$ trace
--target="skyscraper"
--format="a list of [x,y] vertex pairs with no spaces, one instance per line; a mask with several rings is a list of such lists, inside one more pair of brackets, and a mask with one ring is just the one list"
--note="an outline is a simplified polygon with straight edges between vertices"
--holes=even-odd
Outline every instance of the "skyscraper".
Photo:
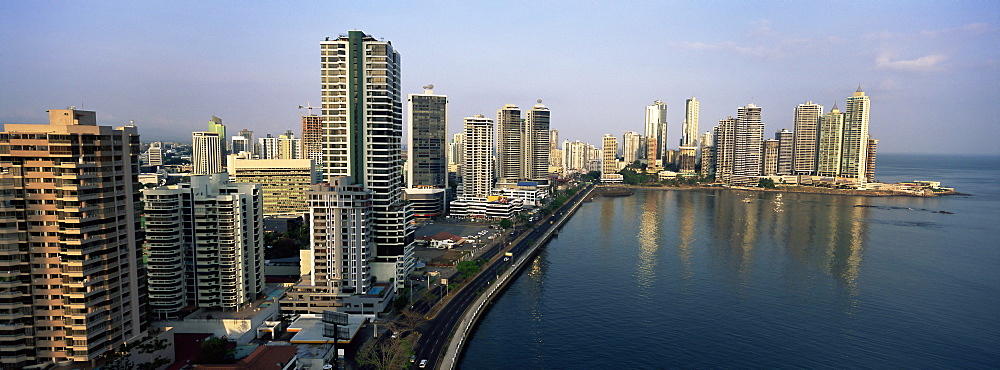
[[74,367],[89,368],[99,356],[126,343],[134,343],[144,334],[147,324],[147,300],[146,270],[142,265],[142,237],[139,221],[139,135],[134,125],[117,128],[97,125],[95,112],[71,109],[49,109],[49,125],[6,124],[0,134],[0,215],[0,273],[3,277],[0,305],[0,367],[11,369],[73,361]]
[[775,133],[775,139],[779,140],[777,175],[788,175],[792,174],[793,163],[794,159],[794,133],[785,129],[783,129]]
[[875,182],[876,155],[877,147],[879,140],[868,138],[867,152],[866,177],[866,182]]
[[720,121],[713,134],[715,141],[715,175],[716,181],[726,183],[732,183],[734,170],[735,140],[737,118],[728,117]]
[[408,142],[407,188],[405,198],[409,201],[415,217],[434,217],[445,213],[446,191],[448,187],[447,144],[447,96],[434,94],[432,85],[427,85],[423,94],[408,94],[409,125]]
[[[646,107],[645,122],[645,137],[647,140],[646,149],[648,165],[656,167],[661,167],[666,164],[661,162],[666,150],[667,110],[667,104],[657,99],[650,105]],[[654,145],[650,139],[656,139]],[[655,145],[655,149],[651,150],[649,149]]]
[[823,107],[810,101],[796,107],[794,115],[794,144],[793,173],[800,175],[811,175],[815,174],[816,168],[816,155],[818,139],[818,128],[819,118],[823,113]]
[[513,104],[508,104],[497,111],[496,128],[496,137],[497,173],[499,182],[510,183],[519,181],[522,176],[523,157],[522,148],[523,132],[520,108]]
[[278,137],[278,158],[268,158],[271,159],[300,159],[302,154],[301,143],[301,139],[295,138],[294,132],[290,130],[286,130],[286,132]]
[[248,183],[240,184],[230,182],[227,172],[207,175],[192,175],[189,183],[142,190],[145,207],[149,278],[149,304],[154,315],[160,319],[177,318],[185,307],[213,308],[236,310],[249,304],[264,292],[264,269],[263,206],[261,185]]
[[820,117],[819,132],[819,146],[817,157],[817,168],[816,175],[821,176],[835,177],[839,176],[841,168],[843,137],[845,121],[845,115],[841,112],[835,104],[831,111],[825,114]]
[[465,136],[463,174],[463,185],[461,198],[467,200],[484,200],[489,196],[493,186],[493,150],[494,146],[493,139],[494,124],[492,120],[481,115],[464,118],[464,132]]
[[615,181],[620,182],[622,175],[618,174],[617,162],[618,154],[618,148],[617,137],[606,133],[602,140],[602,181]]
[[703,176],[710,177],[715,175],[715,140],[713,135],[713,131],[707,131],[701,135],[700,141],[701,147],[701,175]]
[[[321,117],[323,129],[321,171],[324,181],[330,182],[333,178],[348,177],[371,193],[377,261],[390,261],[404,255],[404,249],[412,240],[412,230],[408,228],[412,216],[403,198],[402,118],[403,104],[400,89],[400,56],[389,41],[381,41],[358,30],[352,30],[345,35],[320,42],[321,82]],[[391,277],[378,277],[385,280]]]
[[762,175],[766,176],[777,175],[779,155],[779,145],[780,141],[777,139],[768,139],[764,141],[763,156],[763,166]]
[[747,185],[757,184],[755,177],[762,175],[763,157],[762,153],[763,145],[763,131],[764,125],[761,120],[761,108],[751,103],[744,107],[738,108],[738,113],[735,134],[733,172],[733,183]]
[[213,132],[217,133],[220,139],[220,150],[221,148],[220,156],[223,157],[229,153],[229,147],[225,141],[228,137],[226,134],[226,127],[222,124],[222,119],[213,115],[208,122],[207,128],[207,132]]
[[697,161],[699,108],[700,104],[694,97],[686,100],[685,119],[683,123],[683,130],[678,151],[678,170],[682,173],[694,173]]
[[843,141],[843,155],[841,173],[842,177],[855,179],[859,182],[864,182],[866,177],[868,134],[870,107],[870,100],[859,86],[853,96],[847,98],[847,103]]
[[625,164],[630,165],[642,157],[641,148],[642,137],[637,133],[633,131],[626,131],[623,136],[623,155]]
[[521,180],[532,181],[543,183],[548,183],[548,173],[550,146],[550,109],[541,104],[541,98],[537,103],[527,113],[522,136],[522,151],[524,158]]
[[254,137],[254,132],[248,129],[243,129],[238,132],[238,135],[244,137],[248,143],[249,147],[247,151],[251,152],[251,154],[257,154],[256,145],[256,141]]
[[192,132],[192,169],[191,174],[195,175],[202,174],[213,174],[223,171],[222,141],[224,141],[222,136],[216,132]]

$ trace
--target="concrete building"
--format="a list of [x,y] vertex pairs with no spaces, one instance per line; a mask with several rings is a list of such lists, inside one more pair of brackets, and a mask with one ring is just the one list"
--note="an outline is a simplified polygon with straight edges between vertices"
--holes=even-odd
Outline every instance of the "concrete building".
[[814,175],[816,172],[816,165],[818,141],[819,118],[823,113],[823,107],[810,101],[796,107],[794,114],[794,134],[793,173],[799,175]]
[[146,160],[145,165],[152,166],[163,166],[163,147],[162,142],[153,142],[147,150],[146,156]]
[[734,170],[735,139],[737,119],[728,116],[726,119],[720,120],[718,126],[715,127],[713,135],[715,142],[715,177],[716,181],[726,183],[732,183]]
[[551,113],[549,109],[543,105],[541,99],[527,113],[522,135],[522,147],[521,152],[524,156],[521,176],[519,180],[539,182],[544,184],[548,184],[550,144],[550,123]]
[[154,317],[161,319],[179,318],[186,307],[217,308],[224,310],[237,310],[251,304],[264,290],[263,204],[260,184],[231,183],[227,172],[208,175],[192,175],[189,182],[143,190],[147,238],[146,245],[149,275],[149,304]]
[[235,183],[245,183],[260,184],[262,188],[263,201],[263,212],[264,216],[289,215],[299,215],[308,212],[308,200],[306,193],[312,186],[320,181],[320,176],[312,159],[249,159],[236,154],[232,154],[227,157],[227,170],[230,180]]
[[300,159],[311,159],[315,163],[320,163],[322,156],[322,121],[320,116],[311,114],[311,109],[309,114],[301,117],[301,145],[302,151]]
[[866,158],[867,162],[866,167],[866,182],[875,182],[875,178],[876,158],[877,147],[879,140],[869,138],[868,141]]
[[405,197],[412,209],[414,217],[426,218],[444,215],[446,210],[448,183],[447,148],[447,96],[433,94],[433,84],[425,87],[424,94],[408,94],[409,128],[408,126],[407,186],[405,192]]
[[644,133],[646,139],[645,148],[646,158],[649,166],[660,168],[664,166],[662,159],[666,150],[667,128],[667,104],[659,100],[655,100],[652,105],[646,106]]
[[853,96],[847,98],[847,105],[844,129],[841,168],[840,176],[852,179],[858,182],[864,182],[866,177],[867,153],[870,107],[870,100],[859,86]]
[[493,136],[494,125],[492,120],[481,115],[464,118],[464,133],[465,143],[463,171],[463,187],[459,198],[469,200],[482,200],[488,197],[493,187],[493,173],[494,175],[492,152],[494,147]]
[[777,175],[791,175],[794,161],[794,133],[785,129],[783,129],[775,133],[775,137],[779,142]]
[[677,163],[679,172],[683,174],[690,174],[695,173],[697,162],[698,136],[699,112],[700,103],[693,97],[686,100],[686,106],[685,117],[678,153]]
[[309,193],[310,203],[309,215],[311,264],[300,282],[294,285],[280,302],[283,312],[300,314],[305,313],[320,314],[325,310],[372,315],[382,311],[392,299],[394,290],[385,282],[378,284],[374,273],[376,226],[374,222],[374,200],[371,193],[353,179],[346,177],[326,178],[327,182],[314,185]]
[[819,143],[817,155],[817,164],[816,175],[827,177],[835,177],[839,176],[841,168],[843,137],[845,121],[845,115],[838,108],[835,104],[831,111],[821,116],[819,128]]
[[630,165],[643,157],[641,151],[642,145],[642,136],[633,131],[626,131],[623,136],[623,142],[622,140],[624,162],[628,165]]
[[252,155],[254,146],[255,143],[249,141],[246,137],[242,136],[233,136],[230,140],[231,142],[232,154],[236,154],[242,152],[246,152]]
[[278,137],[278,156],[275,158],[265,158],[268,159],[300,159],[302,154],[301,139],[295,138],[294,133],[290,130],[286,130],[286,132]]
[[192,132],[192,175],[205,174],[211,174],[223,172],[222,138],[219,133],[213,132]]
[[515,183],[521,179],[523,172],[524,153],[522,153],[523,132],[520,108],[513,104],[508,104],[497,111],[496,128],[496,168],[498,181],[505,183]]
[[449,172],[455,172],[460,179],[461,176],[461,167],[464,162],[464,151],[465,133],[455,133],[448,145],[448,168]]
[[757,177],[761,176],[763,168],[763,131],[764,125],[761,119],[761,108],[751,103],[746,106],[738,108],[738,113],[736,125],[734,147],[733,174],[733,184],[752,185],[757,183]]
[[[257,142],[255,139],[254,132],[248,129],[243,129],[238,132],[238,135],[246,139],[250,149],[246,151],[250,151],[252,155],[258,154],[255,146]],[[234,150],[234,154],[238,151]]]
[[[371,193],[376,262],[405,265],[404,257],[406,248],[413,240],[413,231],[410,227],[411,212],[404,199],[404,181],[402,141],[403,127],[403,98],[400,91],[400,55],[393,47],[390,41],[381,41],[356,29],[344,35],[320,41],[321,117],[323,128],[323,157],[319,166],[324,181],[329,182],[333,179],[347,177]],[[383,280],[388,280],[389,276],[379,276]]]
[[776,139],[768,139],[764,141],[763,156],[763,169],[762,171],[764,176],[776,175],[778,170],[779,156],[779,145],[780,141]]
[[701,175],[703,176],[714,177],[715,173],[715,148],[714,137],[711,131],[707,131],[700,137],[701,151],[700,157],[701,161]]
[[601,178],[602,182],[622,182],[622,175],[618,173],[618,148],[617,137],[606,133],[602,140],[602,160],[602,173]]
[[6,124],[0,134],[0,289],[0,368],[11,369],[53,364],[91,369],[100,356],[126,343],[133,343],[144,335],[148,324],[146,270],[142,265],[142,237],[138,215],[140,186],[138,180],[140,145],[137,129],[131,125],[118,128],[97,125],[96,112],[71,109],[49,109],[49,125]]

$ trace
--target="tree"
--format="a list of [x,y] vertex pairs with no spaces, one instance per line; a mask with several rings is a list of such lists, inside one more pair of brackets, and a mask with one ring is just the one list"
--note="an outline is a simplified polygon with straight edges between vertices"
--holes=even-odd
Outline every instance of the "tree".
[[199,355],[198,362],[204,364],[219,364],[232,362],[233,358],[234,349],[229,348],[229,344],[227,340],[217,337],[211,337],[203,340],[199,348]]
[[479,270],[482,264],[482,260],[475,260],[473,261],[463,261],[459,262],[456,266],[456,270],[461,273],[462,276],[467,278],[474,275],[479,272]]
[[377,369],[397,369],[404,368],[405,362],[413,353],[415,335],[411,335],[404,338],[398,336],[395,338],[387,338],[381,341],[370,341],[361,348],[355,358],[359,365],[373,367]]
[[509,228],[513,226],[513,222],[509,219],[502,219],[499,224],[500,227],[504,229],[505,229]]
[[768,189],[772,189],[776,187],[774,180],[769,178],[760,178],[757,186]]

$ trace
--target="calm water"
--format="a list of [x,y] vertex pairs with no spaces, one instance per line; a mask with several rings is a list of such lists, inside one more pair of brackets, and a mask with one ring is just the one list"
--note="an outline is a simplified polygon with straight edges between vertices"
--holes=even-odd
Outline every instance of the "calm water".
[[600,198],[584,206],[484,317],[461,362],[461,368],[654,368],[677,367],[767,368],[772,367],[848,368],[865,367],[885,368],[1000,367],[1000,157],[889,155],[879,156],[878,178],[883,181],[938,180],[974,196],[929,198],[877,198],[726,191],[641,191],[627,198]]

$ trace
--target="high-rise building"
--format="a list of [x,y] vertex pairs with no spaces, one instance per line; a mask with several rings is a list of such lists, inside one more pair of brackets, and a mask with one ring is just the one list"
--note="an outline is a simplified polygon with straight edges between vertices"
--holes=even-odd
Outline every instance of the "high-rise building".
[[278,158],[267,158],[270,159],[300,159],[302,154],[301,143],[301,139],[295,138],[294,133],[290,130],[286,130],[286,132],[278,137]]
[[319,163],[322,159],[322,121],[320,116],[311,114],[311,109],[309,114],[301,117],[302,135],[301,139],[302,153],[300,158],[307,159],[312,159],[315,163]]
[[496,128],[496,137],[497,173],[499,182],[512,183],[519,181],[523,173],[523,163],[525,155],[522,151],[523,134],[521,113],[520,108],[513,104],[508,104],[497,111]]
[[816,175],[821,176],[834,177],[839,176],[841,167],[843,138],[845,120],[845,116],[838,108],[835,103],[831,111],[821,116],[819,122],[819,143],[817,157],[817,166]]
[[877,147],[879,140],[869,138],[868,141],[866,159],[867,159],[866,170],[866,182],[875,182],[876,155]]
[[677,163],[679,172],[691,174],[695,172],[697,161],[699,108],[700,103],[693,97],[686,101],[685,119],[683,123],[682,135],[679,146]]
[[738,113],[735,134],[733,170],[733,183],[737,184],[748,185],[756,184],[756,177],[762,175],[763,158],[762,154],[763,144],[763,131],[764,125],[761,120],[761,108],[751,103],[746,106],[738,108]]
[[626,131],[623,136],[623,157],[626,165],[630,165],[642,157],[641,148],[642,136],[633,131]]
[[737,119],[728,116],[726,119],[720,120],[714,131],[713,136],[715,140],[715,175],[716,181],[726,183],[732,183],[734,171],[735,139],[736,133]]
[[715,177],[715,142],[713,134],[713,131],[707,131],[701,135],[700,141],[701,147],[701,176],[711,177]]
[[103,354],[125,344],[137,341],[145,332],[148,323],[146,272],[142,262],[142,233],[138,217],[140,185],[138,181],[140,145],[137,129],[132,125],[118,128],[97,125],[95,112],[71,109],[49,109],[49,125],[5,124],[0,136],[0,226],[0,368],[14,369],[73,361],[74,367],[89,368]]
[[524,157],[522,168],[522,174],[520,180],[531,181],[542,183],[548,183],[548,174],[550,146],[550,109],[541,104],[541,98],[528,112],[522,135],[522,147],[521,152]]
[[445,214],[446,208],[448,181],[447,151],[447,96],[434,94],[432,85],[427,85],[423,94],[408,94],[409,129],[408,138],[407,186],[405,197],[410,204],[414,217],[433,217]]
[[310,206],[307,223],[310,227],[310,247],[311,263],[307,265],[308,273],[303,276],[300,282],[293,286],[280,301],[282,311],[297,314],[320,314],[326,311],[335,311],[373,316],[378,312],[382,312],[392,300],[392,294],[367,294],[380,284],[387,288],[387,284],[374,282],[375,274],[373,270],[376,232],[372,194],[361,185],[358,180],[345,177],[327,177],[324,183],[314,185],[308,193]]
[[249,145],[249,149],[248,150],[251,154],[255,155],[257,154],[256,145],[257,141],[256,141],[254,136],[254,132],[248,129],[243,129],[239,131],[238,135],[244,137]]
[[693,97],[686,100],[686,108],[685,119],[683,123],[683,134],[681,139],[680,146],[685,147],[698,147],[698,136],[699,114],[700,102]]
[[791,175],[794,161],[794,132],[783,129],[775,133],[775,139],[779,140],[777,175]]
[[551,129],[549,133],[549,138],[550,142],[549,149],[559,149],[559,131],[554,129]]
[[794,144],[793,173],[799,175],[813,175],[816,171],[816,162],[817,158],[816,154],[818,146],[818,130],[819,118],[823,113],[823,107],[810,101],[796,107],[794,115]]
[[186,307],[213,308],[234,310],[246,307],[264,292],[264,247],[261,185],[248,183],[230,183],[227,172],[207,175],[191,175],[189,183],[142,190],[145,207],[146,248],[148,253],[149,293],[148,298],[152,313],[159,319],[178,318]]
[[464,162],[464,151],[465,133],[455,133],[448,145],[448,150],[449,172],[456,172],[459,177],[461,177],[461,167]]
[[244,183],[261,184],[263,196],[263,212],[264,216],[283,215],[301,215],[308,212],[308,200],[306,194],[313,184],[320,182],[320,177],[313,161],[309,159],[253,159],[234,154],[227,156],[227,169],[230,181],[234,183]]
[[[400,56],[389,41],[381,41],[358,30],[352,30],[345,35],[320,42],[321,66],[321,117],[323,128],[323,157],[319,167],[325,181],[329,182],[335,178],[348,177],[366,190],[371,192],[376,262],[401,261],[413,237],[413,231],[409,228],[411,213],[403,198],[404,189],[402,144],[403,120],[403,100],[400,90]],[[383,281],[396,277],[376,276]]]
[[645,130],[644,135],[647,140],[645,152],[647,153],[647,160],[649,166],[656,167],[662,167],[666,164],[661,161],[666,150],[667,114],[667,104],[657,99],[650,105],[646,107],[645,122]]
[[465,139],[464,154],[462,194],[460,198],[467,200],[484,200],[489,196],[493,186],[493,151],[494,145],[493,138],[494,124],[492,120],[481,115],[464,118],[464,135]]
[[163,147],[162,142],[153,142],[147,150],[147,156],[146,154],[147,162],[144,164],[151,166],[163,166]]
[[270,134],[266,134],[266,137],[258,138],[258,142],[257,146],[258,150],[258,155],[260,159],[280,159],[280,150],[281,146],[279,138],[274,137]]
[[764,141],[763,156],[763,175],[766,176],[776,175],[778,170],[779,154],[779,145],[780,141],[777,139],[768,139]]
[[866,177],[868,134],[870,107],[870,100],[859,86],[853,96],[847,98],[847,104],[843,140],[843,158],[841,164],[841,177],[855,179],[859,182],[864,182]]
[[616,178],[620,183],[622,175],[618,174],[619,171],[617,167],[618,159],[618,148],[617,137],[606,133],[602,140],[602,163],[601,167],[602,175],[602,181],[615,181]]
[[252,155],[254,146],[253,143],[249,142],[247,138],[242,136],[233,136],[231,139],[231,149],[232,154],[237,154],[242,152],[246,152]]
[[222,119],[213,115],[208,122],[207,128],[207,132],[212,132],[217,133],[220,140],[220,147],[221,149],[220,156],[226,156],[229,152],[229,148],[225,140],[228,136],[226,134],[226,127],[222,124]]
[[223,159],[221,146],[223,137],[217,132],[192,132],[192,169],[191,174],[195,175],[202,174],[213,174],[223,171]]

